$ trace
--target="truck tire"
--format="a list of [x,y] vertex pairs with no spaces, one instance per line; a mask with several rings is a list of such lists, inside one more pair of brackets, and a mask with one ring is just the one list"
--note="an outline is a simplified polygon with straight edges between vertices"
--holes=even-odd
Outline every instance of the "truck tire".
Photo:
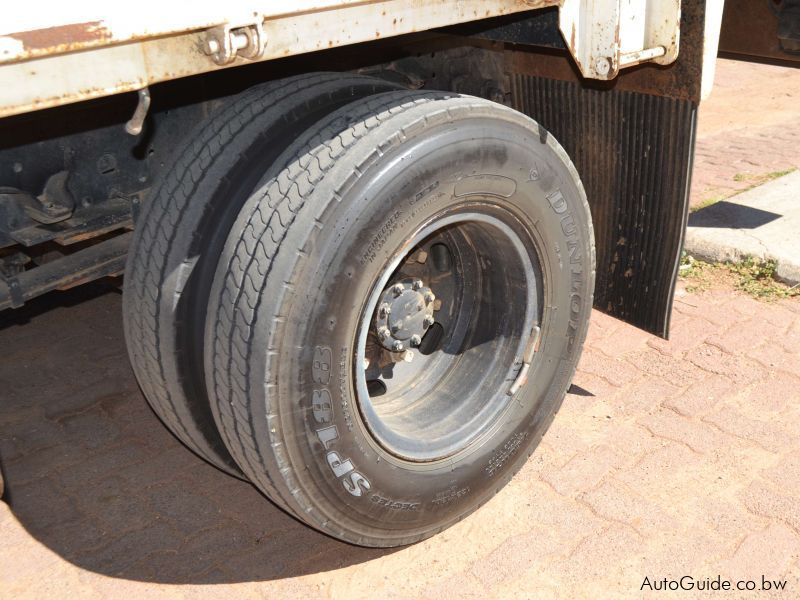
[[562,402],[582,349],[592,304],[595,264],[591,217],[580,178],[560,145],[530,118],[503,106],[476,98],[443,93],[403,91],[380,94],[354,102],[322,119],[286,150],[283,169],[245,203],[222,252],[209,299],[205,346],[207,389],[218,428],[235,461],[255,485],[300,520],[338,539],[365,546],[396,546],[419,541],[462,519],[498,492],[532,453]]
[[225,107],[198,126],[156,184],[138,222],[127,260],[124,294],[124,327],[130,359],[142,390],[157,415],[180,440],[208,462],[229,473],[241,476],[238,467],[221,441],[208,405],[203,370],[203,331],[208,293],[218,257],[229,229],[243,203],[270,169],[280,167],[272,163],[296,136],[320,117],[357,98],[399,87],[379,79],[333,73],[315,73],[269,83],[251,89],[228,101]]

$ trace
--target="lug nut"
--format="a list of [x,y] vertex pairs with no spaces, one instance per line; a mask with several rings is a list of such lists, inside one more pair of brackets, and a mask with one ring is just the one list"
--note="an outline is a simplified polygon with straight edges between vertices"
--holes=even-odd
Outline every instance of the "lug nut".
[[412,347],[416,347],[420,345],[421,341],[421,340],[420,336],[415,334],[411,336],[410,340],[410,344]]
[[428,327],[432,326],[435,322],[435,320],[433,316],[426,316],[424,320],[424,327]]
[[391,325],[391,333],[395,333],[399,332],[402,328],[402,323],[395,323]]
[[384,318],[388,317],[391,312],[391,308],[390,307],[387,303],[383,303],[379,308],[379,317]]
[[427,305],[435,300],[435,295],[430,291],[429,291],[425,293],[424,298]]
[[390,335],[389,329],[385,327],[380,327],[378,330],[378,334],[381,339],[383,340],[389,337]]
[[418,263],[423,264],[427,261],[428,254],[425,250],[420,250],[418,254],[416,259]]
[[400,341],[398,340],[393,343],[392,348],[395,352],[400,352],[404,350],[404,344]]
[[394,285],[392,289],[394,296],[397,297],[401,295],[405,290],[405,288],[403,284],[397,283],[399,284]]
[[414,279],[412,283],[412,289],[414,290],[418,290],[423,287],[423,282],[419,279]]

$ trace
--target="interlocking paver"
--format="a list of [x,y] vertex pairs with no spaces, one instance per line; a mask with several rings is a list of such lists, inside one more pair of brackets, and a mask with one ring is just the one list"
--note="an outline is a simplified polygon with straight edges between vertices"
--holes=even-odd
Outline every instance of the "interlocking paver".
[[[629,326],[608,327],[591,342],[565,403],[543,443],[513,482],[485,507],[445,533],[416,546],[389,552],[350,547],[316,533],[275,509],[249,485],[219,473],[179,445],[150,412],[136,388],[127,365],[116,352],[86,366],[112,372],[120,394],[112,400],[103,388],[79,385],[82,371],[65,369],[67,357],[51,357],[39,368],[69,374],[40,389],[48,410],[31,410],[30,386],[22,380],[0,411],[2,448],[14,455],[5,465],[10,502],[0,526],[9,553],[0,558],[0,593],[65,594],[73,585],[96,597],[142,595],[166,588],[197,596],[217,590],[243,597],[305,595],[390,596],[402,588],[411,596],[459,596],[458,582],[467,582],[479,596],[498,597],[515,589],[568,590],[575,595],[606,587],[628,595],[637,591],[643,577],[725,572],[740,578],[754,571],[743,564],[768,544],[783,544],[789,557],[755,563],[793,577],[800,494],[800,407],[795,399],[796,355],[785,351],[776,332],[795,330],[800,319],[792,301],[759,304],[764,315],[783,317],[763,320],[770,337],[762,344],[751,344],[735,331],[754,327],[749,299],[739,311],[732,308],[745,298],[735,291],[715,291],[680,296],[698,313],[680,315],[676,322],[689,329],[702,322],[703,340],[693,345],[687,335],[670,343],[635,341],[623,352],[608,351]],[[0,344],[45,344],[52,324],[81,328],[83,312],[107,314],[106,330],[96,326],[95,341],[122,347],[117,295],[104,295],[79,305],[55,309],[34,319],[22,343],[8,329],[0,330]],[[33,564],[40,559],[60,577],[58,585],[40,580],[35,569],[17,568],[10,556],[22,554]],[[736,317],[732,323],[705,318],[722,307]],[[399,576],[434,556],[438,562],[429,569]],[[16,377],[3,362],[0,377]],[[8,414],[18,405],[24,418]]]
[[738,548],[733,557],[723,565],[722,571],[732,578],[741,579],[747,579],[760,582],[763,576],[778,579],[800,555],[800,539],[795,532],[785,525],[778,523],[773,523],[763,530],[750,534]]
[[689,417],[700,416],[708,413],[725,398],[734,385],[729,379],[715,374],[710,374],[700,381],[693,383],[678,395],[664,400],[664,406],[671,409],[684,416]]

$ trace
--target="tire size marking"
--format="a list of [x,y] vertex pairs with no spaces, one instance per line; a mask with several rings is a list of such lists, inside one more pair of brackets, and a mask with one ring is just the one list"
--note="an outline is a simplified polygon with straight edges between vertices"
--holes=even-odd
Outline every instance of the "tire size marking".
[[431,205],[448,196],[444,191],[436,191],[440,184],[436,181],[414,197],[410,203],[411,209],[406,217],[400,225],[401,229],[406,230],[411,223],[412,227],[414,221],[420,213],[427,210]]
[[469,487],[459,488],[455,486],[451,486],[450,488],[436,493],[435,498],[430,502],[437,506],[444,506],[467,495],[470,491]]
[[354,426],[349,404],[347,390],[347,362],[346,358],[348,351],[347,347],[342,347],[340,352],[339,369],[339,384],[340,402],[342,409],[345,423],[349,431],[352,431]]
[[[311,410],[313,418],[317,425],[322,425],[315,432],[326,453],[326,461],[334,476],[339,479],[347,492],[356,497],[360,497],[371,488],[370,482],[360,473],[356,469],[351,460],[343,456],[331,447],[339,438],[338,428],[333,424],[334,416],[334,411],[332,399],[330,392],[326,387],[313,389]],[[312,366],[312,379],[316,384],[327,385],[330,379],[332,356],[330,348],[316,346]]]
[[377,251],[385,244],[385,240],[397,229],[398,223],[402,215],[401,211],[396,211],[391,214],[387,220],[375,234],[366,250],[359,260],[361,267],[373,261],[377,256]]
[[421,503],[417,502],[406,502],[393,500],[383,497],[378,494],[373,494],[370,499],[374,503],[393,510],[410,511],[417,511]]
[[523,431],[515,434],[508,439],[502,448],[497,449],[493,454],[485,470],[490,478],[500,470],[507,461],[517,452],[528,435],[527,431]]

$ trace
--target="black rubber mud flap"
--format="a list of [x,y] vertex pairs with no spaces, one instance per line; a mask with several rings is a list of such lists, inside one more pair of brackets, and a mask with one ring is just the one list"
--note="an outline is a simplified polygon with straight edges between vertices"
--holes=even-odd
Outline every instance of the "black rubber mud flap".
[[[597,261],[595,308],[657,335],[667,338],[674,291],[686,225],[697,112],[700,101],[703,66],[705,3],[699,0],[681,2],[680,51],[677,61],[669,66],[645,64],[625,70],[609,83],[582,79],[567,51],[550,48],[546,51],[517,43],[506,55],[512,107],[533,117],[559,140],[570,156],[583,180],[595,226]],[[547,45],[547,41],[535,39],[530,44]]]
[[697,105],[690,100],[627,91],[592,89],[579,83],[517,74],[512,79],[514,108],[533,117],[559,140],[573,160],[585,186],[595,225],[597,264],[595,306],[602,311],[662,337],[667,337],[675,283],[685,229],[696,124]]

